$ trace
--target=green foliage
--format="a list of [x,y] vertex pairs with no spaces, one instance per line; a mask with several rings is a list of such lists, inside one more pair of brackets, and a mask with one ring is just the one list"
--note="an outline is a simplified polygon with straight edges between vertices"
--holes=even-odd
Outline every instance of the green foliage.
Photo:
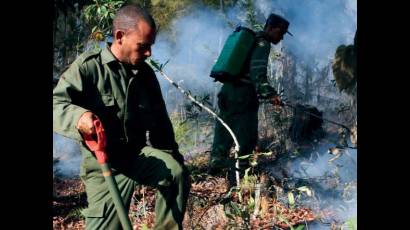
[[253,197],[251,196],[248,201],[247,206],[247,211],[248,209],[250,214],[251,213],[253,212],[251,211],[255,209],[255,201]]
[[180,144],[182,146],[192,147],[194,144],[192,138],[188,138],[188,135],[186,134],[190,133],[190,130],[192,130],[190,126],[190,123],[184,122],[183,122],[180,120],[174,115],[171,116],[171,121],[173,125],[175,136],[176,142]]
[[52,18],[55,20],[61,16],[63,16],[67,17],[71,12],[76,11],[76,8],[82,9],[81,8],[85,5],[89,4],[93,1],[89,0],[54,0],[54,16],[56,17]]
[[303,230],[305,226],[303,225],[299,225],[299,226],[294,229],[296,230]]
[[153,67],[154,69],[154,71],[162,71],[165,66],[169,61],[168,59],[164,64],[158,63],[160,62],[151,58],[148,58],[147,61],[147,63]]
[[[227,216],[229,221],[228,226],[233,227],[227,229],[241,229],[246,228],[244,229],[249,229],[250,223],[250,217],[251,209],[249,209],[249,205],[247,204],[243,204],[232,201],[225,205],[225,215]],[[237,218],[238,217],[240,217],[244,222],[244,224],[248,227],[242,226],[242,223],[238,223]]]
[[[221,7],[221,0],[202,0],[203,4],[215,9],[220,9]],[[223,7],[226,8],[234,6],[236,4],[237,0],[222,0]]]
[[79,4],[80,1],[75,1],[69,2],[60,0],[55,2],[54,14],[53,23],[53,46],[54,50],[53,63],[53,74],[57,77],[62,71],[68,65],[76,58],[79,53],[81,53],[84,47],[83,44],[86,39],[87,35],[85,31],[84,25],[80,19],[81,12],[81,8],[83,4]]
[[167,29],[170,27],[172,20],[188,12],[190,12],[189,7],[193,5],[196,1],[184,0],[177,0],[172,1],[166,0],[158,0],[144,1],[138,0],[140,1],[132,1],[144,6],[148,9],[155,20],[159,30]]
[[288,202],[290,210],[295,208],[297,203],[302,199],[302,195],[305,194],[310,197],[313,196],[313,191],[309,188],[306,186],[303,186],[296,188],[289,191],[287,195],[288,195]]
[[297,188],[298,191],[306,193],[308,196],[312,196],[312,192],[307,186],[304,186]]
[[295,199],[292,191],[288,192],[288,200],[290,208],[293,209],[295,206]]
[[262,30],[263,28],[264,23],[262,24],[259,22],[258,21],[256,18],[257,13],[253,5],[253,1],[251,0],[243,0],[242,3],[246,13],[246,21],[252,29],[257,30]]
[[277,216],[279,220],[280,220],[286,223],[290,228],[290,230],[294,230],[293,226],[292,226],[286,218],[280,214],[277,215]]
[[347,229],[352,230],[356,230],[357,228],[357,217],[353,217],[349,219],[348,219],[343,225],[341,229],[344,230],[342,229],[346,229],[345,227],[347,224]]
[[85,22],[90,26],[91,30],[91,39],[98,41],[103,41],[108,36],[112,35],[112,22],[115,16],[116,11],[124,4],[124,0],[93,0],[95,4],[90,4],[83,9]]
[[144,223],[145,224],[141,224],[141,230],[149,230],[148,226]]

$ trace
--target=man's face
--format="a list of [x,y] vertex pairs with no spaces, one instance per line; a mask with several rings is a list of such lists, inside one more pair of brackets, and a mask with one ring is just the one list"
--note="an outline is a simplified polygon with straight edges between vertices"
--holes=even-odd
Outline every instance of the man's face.
[[155,41],[156,31],[150,27],[148,23],[142,20],[140,20],[135,29],[126,32],[122,38],[122,47],[121,45],[122,60],[121,61],[128,64],[136,66],[140,64],[145,61],[145,59],[151,56],[151,47]]
[[277,44],[282,40],[283,40],[284,34],[286,33],[287,29],[284,27],[283,26],[275,27],[268,26],[266,32],[270,40],[270,42],[276,45]]

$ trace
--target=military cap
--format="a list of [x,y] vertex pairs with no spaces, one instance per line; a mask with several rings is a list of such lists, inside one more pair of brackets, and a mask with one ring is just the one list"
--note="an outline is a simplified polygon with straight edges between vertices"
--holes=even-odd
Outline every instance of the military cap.
[[269,25],[274,27],[283,26],[286,31],[286,33],[290,34],[292,36],[294,35],[288,31],[289,23],[290,25],[289,21],[282,17],[276,14],[272,13],[272,15],[271,13],[266,21],[266,25]]

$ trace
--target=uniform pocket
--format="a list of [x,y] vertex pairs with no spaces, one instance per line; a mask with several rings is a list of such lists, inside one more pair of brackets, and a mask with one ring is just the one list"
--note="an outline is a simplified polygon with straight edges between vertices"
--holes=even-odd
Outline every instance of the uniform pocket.
[[98,105],[97,102],[91,110],[101,121],[107,136],[107,146],[109,146],[111,141],[115,141],[115,138],[122,137],[123,135],[123,123],[122,119],[124,115],[124,111],[122,111],[123,107],[120,107],[115,98],[112,94],[101,94],[96,98],[96,102],[98,99]]

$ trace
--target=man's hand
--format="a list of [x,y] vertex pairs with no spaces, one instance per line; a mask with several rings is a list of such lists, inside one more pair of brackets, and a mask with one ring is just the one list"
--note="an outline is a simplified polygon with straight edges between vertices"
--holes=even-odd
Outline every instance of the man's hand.
[[282,101],[279,95],[276,95],[272,97],[271,100],[273,105],[276,106],[280,106],[282,105]]
[[279,95],[274,95],[276,96],[271,97],[271,102],[274,106],[274,108],[276,111],[280,111],[281,109],[281,105],[282,107],[283,103]]
[[95,115],[91,112],[85,112],[80,118],[77,123],[77,124],[76,128],[83,134],[87,134],[89,135],[94,134],[96,133],[95,128],[93,122],[93,120],[98,119],[96,115]]

